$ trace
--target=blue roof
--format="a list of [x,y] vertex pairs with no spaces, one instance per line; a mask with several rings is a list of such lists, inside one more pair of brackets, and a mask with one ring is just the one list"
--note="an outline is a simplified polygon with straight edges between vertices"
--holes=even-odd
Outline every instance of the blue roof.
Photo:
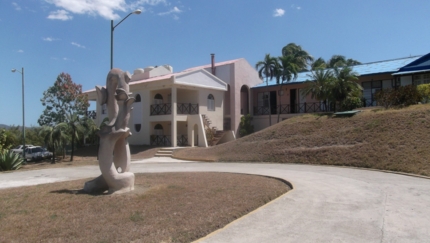
[[[373,75],[378,74],[393,73],[397,72],[401,68],[407,65],[423,56],[414,56],[410,57],[381,61],[368,63],[352,66],[353,71],[357,73],[360,76]],[[306,71],[308,72],[303,72],[299,73],[297,79],[291,81],[286,84],[300,83],[310,80],[311,71]],[[269,81],[269,86],[276,85],[276,81],[277,80],[273,79]],[[266,86],[266,81],[255,86],[256,87],[261,87]]]

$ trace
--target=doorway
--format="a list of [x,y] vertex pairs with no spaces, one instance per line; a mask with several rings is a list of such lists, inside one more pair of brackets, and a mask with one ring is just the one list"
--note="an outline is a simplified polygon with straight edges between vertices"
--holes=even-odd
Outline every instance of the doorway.
[[296,102],[297,98],[296,93],[296,89],[290,89],[290,113],[296,113]]

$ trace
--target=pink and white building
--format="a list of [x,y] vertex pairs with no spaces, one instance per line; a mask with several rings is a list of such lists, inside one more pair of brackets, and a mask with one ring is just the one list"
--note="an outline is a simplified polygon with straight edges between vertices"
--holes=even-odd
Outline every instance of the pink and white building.
[[[239,59],[223,62],[215,63],[213,54],[212,61],[209,65],[190,68],[183,71],[174,73],[172,67],[167,65],[154,67],[139,68],[134,71],[130,83],[130,90],[136,98],[129,123],[129,127],[133,135],[129,138],[129,143],[133,145],[178,146],[195,146],[208,147],[205,129],[210,128],[219,134],[218,143],[234,140],[238,132],[241,115],[249,113],[252,109],[251,93],[250,88],[262,82],[254,68],[244,59]],[[97,105],[95,120],[99,125],[107,115],[103,106]],[[98,102],[95,89],[84,92],[88,95],[90,101]]]

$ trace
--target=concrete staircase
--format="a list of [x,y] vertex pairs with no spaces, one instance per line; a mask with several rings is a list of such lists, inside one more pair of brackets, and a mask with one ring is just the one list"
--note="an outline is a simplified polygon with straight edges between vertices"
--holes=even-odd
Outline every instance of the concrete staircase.
[[160,149],[156,152],[155,157],[172,157],[172,156],[174,149],[175,148],[162,148]]
[[220,140],[221,140],[225,133],[224,131],[220,130],[219,130],[214,126],[210,126],[212,122],[210,120],[206,115],[202,114],[202,117],[205,129],[209,129],[213,136],[212,140],[209,140],[208,138],[208,144],[209,146],[213,146],[217,145]]

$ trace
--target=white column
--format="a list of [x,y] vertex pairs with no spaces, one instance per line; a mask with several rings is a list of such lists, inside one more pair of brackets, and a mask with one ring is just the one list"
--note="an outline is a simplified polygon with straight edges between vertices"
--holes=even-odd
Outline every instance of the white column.
[[172,111],[171,130],[171,143],[173,147],[177,147],[177,123],[176,119],[177,113],[177,88],[174,86],[173,86],[171,91],[172,101]]

